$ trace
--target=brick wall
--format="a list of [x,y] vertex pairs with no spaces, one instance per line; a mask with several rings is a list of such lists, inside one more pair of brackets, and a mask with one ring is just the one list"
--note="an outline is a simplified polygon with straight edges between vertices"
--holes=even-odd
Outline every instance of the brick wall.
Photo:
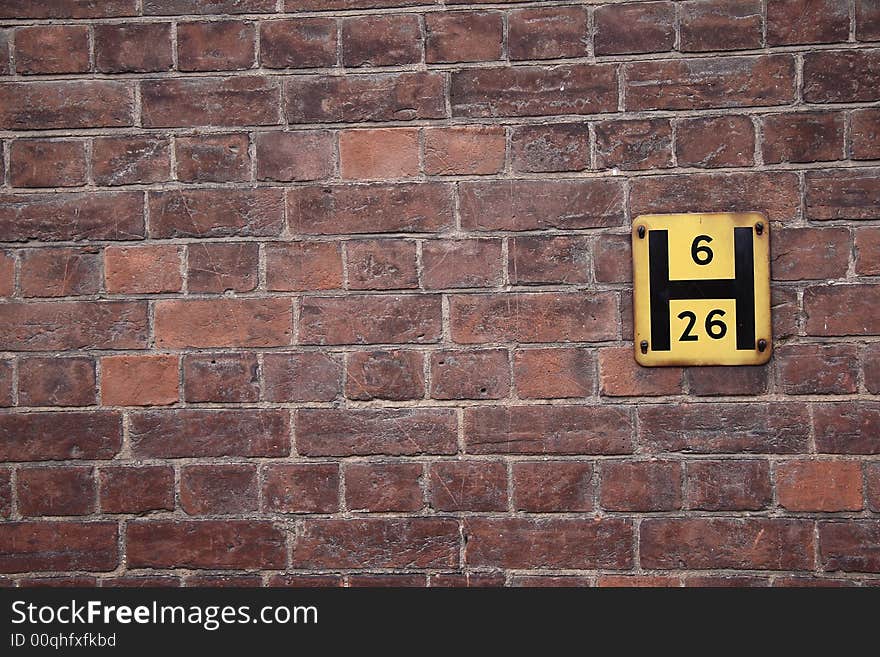
[[[0,234],[0,565],[4,584],[333,585],[876,584],[880,579],[880,107],[880,5],[872,0],[704,0],[618,3],[390,0],[3,0],[0,4],[0,122],[3,162]],[[640,212],[764,211],[772,227],[774,358],[765,368],[640,369],[633,361],[629,225]]]

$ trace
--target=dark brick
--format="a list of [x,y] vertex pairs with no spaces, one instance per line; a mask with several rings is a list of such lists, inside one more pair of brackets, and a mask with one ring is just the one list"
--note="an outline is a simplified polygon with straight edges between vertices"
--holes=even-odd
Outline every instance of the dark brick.
[[333,154],[335,139],[331,132],[310,130],[290,132],[261,132],[256,134],[256,154],[257,162],[256,175],[258,180],[274,180],[286,182],[318,180],[330,177],[334,170]]
[[418,16],[414,14],[385,14],[370,16],[360,16],[344,19],[341,25],[342,61],[345,66],[376,66],[413,64],[421,61],[422,35]]
[[760,48],[762,44],[762,4],[760,0],[695,0],[681,3],[681,39],[680,50],[685,51],[702,51],[752,49]]
[[186,182],[229,182],[249,180],[251,164],[249,153],[249,142],[247,134],[228,134],[224,135],[205,135],[190,137],[177,137],[175,151],[177,166],[177,179]]
[[43,25],[21,27],[15,31],[15,71],[20,74],[54,74],[87,72],[90,67],[89,60],[88,27],[80,25]]
[[188,291],[198,293],[212,293],[219,294],[228,290],[242,292],[254,290],[258,281],[258,245],[250,242],[228,243],[189,244],[187,251],[187,269]]
[[851,112],[850,148],[853,159],[880,159],[880,109],[863,109]]
[[686,369],[686,377],[689,394],[699,396],[718,396],[759,395],[766,392],[769,378],[769,368],[764,366],[738,366],[720,367],[694,367]]
[[94,475],[91,467],[35,467],[18,469],[17,478],[18,509],[22,516],[66,516],[87,515],[95,511],[96,503],[96,493]]
[[345,392],[349,399],[370,401],[376,399],[397,400],[419,399],[425,395],[424,383],[423,356],[419,351],[385,351],[357,352],[348,355]]
[[25,188],[75,186],[83,185],[86,181],[86,160],[85,141],[38,139],[16,139],[10,143],[10,156],[9,175],[12,186]]
[[103,137],[95,138],[92,143],[92,172],[95,183],[101,185],[121,185],[170,181],[171,176],[170,157],[170,141],[163,137],[127,137]]
[[513,169],[520,172],[547,172],[580,171],[590,168],[590,138],[587,124],[577,123],[565,123],[553,125],[519,126],[513,128],[511,135],[511,160]]
[[843,158],[844,128],[844,117],[842,113],[827,113],[805,112],[803,113],[771,115],[763,118],[763,158],[766,163],[795,162],[810,162],[836,160]]
[[307,297],[302,300],[300,319],[300,341],[304,344],[330,345],[345,344],[427,343],[439,341],[441,334],[441,295],[359,295],[344,297]]
[[880,454],[880,403],[869,401],[844,401],[813,404],[813,422],[816,439],[816,450],[820,453],[865,454]]
[[271,125],[279,123],[280,91],[279,83],[271,77],[251,75],[230,77],[191,77],[176,79],[145,80],[141,82],[142,108],[142,122],[145,127],[186,127]]
[[99,522],[85,523],[81,522],[40,520],[32,522],[9,522],[0,524],[0,572],[9,573],[22,572],[78,570],[106,572],[114,570],[118,563],[118,528],[116,522]]
[[265,382],[264,398],[274,402],[332,401],[340,394],[343,367],[340,361],[328,354],[317,352],[304,352],[300,353],[268,353],[264,355],[263,366],[263,374]]
[[424,467],[418,463],[392,463],[350,463],[345,466],[346,504],[349,510],[356,512],[412,512],[420,510],[424,505],[421,483]]
[[348,273],[348,289],[363,290],[411,289],[418,287],[418,276],[416,264],[416,246],[414,242],[394,238],[385,240],[362,240],[346,242],[346,265]]
[[880,169],[850,169],[845,171],[827,171],[807,172],[806,177],[806,210],[807,218],[817,220],[834,220],[838,219],[865,220],[877,219],[879,215],[875,199],[880,195]]
[[343,270],[342,251],[339,243],[327,242],[288,242],[265,245],[266,267],[266,288],[273,291],[310,291],[342,288],[343,283]]
[[655,169],[669,167],[672,163],[672,130],[668,120],[660,119],[647,120],[605,121],[596,124],[597,154],[596,168],[606,168],[617,167],[625,170],[636,169]]
[[101,127],[124,127],[133,125],[135,108],[134,90],[129,82],[101,80],[79,80],[75,81],[0,82],[0,129],[15,130],[96,128]]
[[426,59],[427,63],[452,62],[479,62],[497,60],[501,58],[502,50],[502,13],[496,12],[460,11],[462,12],[431,12],[424,15],[426,34]]
[[626,462],[606,461],[601,464],[602,481],[600,495],[600,504],[604,509],[614,511],[636,511],[641,512],[680,510],[682,501],[681,488],[682,475],[680,463],[669,461],[652,461]]
[[827,571],[862,572],[880,573],[880,557],[877,553],[876,546],[880,540],[880,523],[876,520],[848,520],[844,522],[819,522],[819,547],[823,569]]
[[99,472],[99,493],[101,510],[105,513],[141,513],[157,510],[173,510],[175,505],[174,498],[174,470],[169,466],[111,466],[101,468]]
[[528,236],[509,239],[508,271],[511,284],[583,284],[589,282],[589,243],[584,237],[566,236]]
[[530,461],[514,463],[512,467],[514,508],[519,511],[543,513],[562,512],[588,512],[593,510],[594,481],[592,463],[564,461]]
[[38,249],[28,249],[20,251],[20,272],[19,281],[22,297],[55,297],[97,294],[101,290],[102,276],[102,259],[99,247],[71,248],[66,247],[50,248],[43,247]]
[[594,355],[583,348],[547,348],[545,349],[519,349],[514,354],[513,374],[518,396],[522,398],[560,398],[587,397],[593,394],[596,386],[596,367]]
[[95,58],[97,70],[104,73],[130,73],[157,72],[171,69],[173,65],[171,37],[171,23],[131,23],[127,24],[99,24],[94,26]]
[[670,2],[634,2],[626,4],[609,4],[598,7],[594,13],[595,31],[595,51],[597,55],[656,52],[673,49],[675,38],[675,25],[674,4]]
[[803,95],[805,101],[821,103],[873,101],[880,99],[880,50],[851,50],[837,51],[824,50],[817,52],[809,52],[804,54],[803,77]]
[[175,190],[149,192],[150,235],[157,238],[188,237],[275,236],[282,231],[283,211],[283,190],[268,188],[252,189],[221,189]]
[[774,232],[771,241],[772,276],[774,280],[825,280],[846,277],[851,248],[851,238],[849,230],[845,228],[786,228]]
[[184,396],[187,402],[210,402],[233,403],[254,402],[259,399],[259,375],[256,355],[251,353],[230,354],[226,353],[214,354],[188,354],[183,357]]
[[431,464],[429,472],[429,497],[431,508],[440,511],[502,511],[507,509],[508,492],[507,487],[507,468],[503,462],[475,461],[442,461]]
[[501,240],[485,239],[463,239],[461,240],[431,240],[423,243],[422,252],[422,281],[425,288],[431,289],[486,287],[493,287],[500,284],[502,280]]
[[264,511],[279,513],[335,513],[339,507],[339,465],[314,463],[302,464],[279,464],[268,465],[263,472],[262,506]]
[[223,20],[207,22],[183,22],[178,24],[177,31],[178,68],[182,71],[242,70],[252,67],[255,61],[254,45],[256,30],[254,23],[239,21],[228,21]]
[[771,46],[839,42],[848,40],[850,26],[849,7],[850,3],[846,0],[767,0],[767,44]]
[[754,164],[755,140],[754,127],[749,117],[743,116],[725,116],[719,117],[684,119],[676,123],[676,158],[680,166],[706,167],[747,166]]
[[687,462],[686,508],[713,511],[762,510],[772,503],[772,495],[769,464],[763,460],[695,460]]
[[447,350],[432,352],[431,357],[431,372],[430,397],[434,399],[499,399],[507,396],[510,386],[510,377],[507,351],[502,349],[488,349],[486,350]]
[[804,344],[802,345],[783,345],[776,350],[777,369],[781,388],[784,393],[789,395],[808,394],[851,394],[857,392],[858,360],[856,345],[844,344]]
[[251,464],[221,464],[217,465],[188,465],[181,468],[179,497],[181,509],[189,515],[239,514],[257,511],[258,487],[256,466]]
[[584,7],[553,7],[551,8],[519,9],[510,12],[508,16],[508,46],[510,58],[514,60],[550,59],[587,56],[589,37],[588,33],[587,14]]
[[863,308],[872,307],[880,302],[880,285],[865,284],[861,285],[839,285],[831,286],[825,285],[807,288],[804,292],[803,306],[806,317],[806,331],[807,335],[828,336],[859,335],[877,335],[880,331],[880,315],[862,312]]
[[19,382],[19,406],[88,406],[96,403],[95,361],[88,357],[52,358],[37,357],[20,360],[18,372]]
[[322,18],[300,18],[266,21],[260,22],[260,61],[263,66],[269,68],[292,68],[331,67],[337,64],[337,29],[335,19]]

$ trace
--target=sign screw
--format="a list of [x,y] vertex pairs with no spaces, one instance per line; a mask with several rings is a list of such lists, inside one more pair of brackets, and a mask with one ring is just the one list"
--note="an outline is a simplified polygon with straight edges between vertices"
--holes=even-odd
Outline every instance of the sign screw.
[[763,222],[757,222],[755,226],[755,230],[757,234],[758,235],[762,235],[764,230],[764,226]]
[[759,352],[763,352],[766,350],[767,346],[767,340],[763,339],[759,339],[757,343],[757,347]]
[[648,350],[649,345],[648,341],[644,340],[643,339],[640,343],[640,349],[642,354],[646,354]]
[[639,237],[639,238],[643,239],[644,238],[646,233],[646,227],[642,225],[638,226],[637,232]]

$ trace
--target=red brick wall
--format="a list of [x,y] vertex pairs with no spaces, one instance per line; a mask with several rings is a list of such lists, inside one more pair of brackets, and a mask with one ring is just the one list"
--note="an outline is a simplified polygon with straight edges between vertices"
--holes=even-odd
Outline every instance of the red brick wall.
[[[617,3],[364,0],[7,0],[0,3],[0,122],[3,162],[0,234],[0,565],[5,584],[581,584],[872,584],[880,578],[880,104],[880,10],[873,0],[706,0]],[[764,211],[772,227],[774,358],[766,368],[641,369],[633,362],[628,226],[640,212]]]

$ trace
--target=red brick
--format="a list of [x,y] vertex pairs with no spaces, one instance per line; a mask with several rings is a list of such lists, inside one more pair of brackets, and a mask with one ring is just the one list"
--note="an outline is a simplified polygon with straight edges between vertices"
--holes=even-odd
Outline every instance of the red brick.
[[217,465],[189,465],[181,468],[179,497],[181,510],[190,515],[238,514],[258,511],[258,487],[256,466],[251,464],[219,464]]
[[863,374],[865,385],[868,391],[875,394],[880,394],[880,363],[880,344],[873,343],[866,346],[863,358]]
[[512,470],[514,508],[519,511],[543,513],[552,512],[592,512],[594,491],[592,465],[588,463],[565,461],[529,461],[513,463]]
[[114,570],[118,563],[118,528],[116,522],[93,522],[51,521],[42,520],[27,522],[9,522],[0,524],[0,572],[8,573],[42,571],[84,570],[105,572]]
[[849,7],[850,3],[846,0],[767,0],[767,45],[772,46],[848,41],[850,26]]
[[19,469],[17,476],[18,509],[22,516],[56,516],[87,515],[95,512],[96,496],[94,475],[91,467],[36,467]]
[[542,406],[482,407],[466,408],[464,414],[464,435],[468,454],[626,454],[632,451],[633,420],[630,411],[625,407],[540,405]]
[[760,0],[698,0],[681,3],[681,39],[680,50],[685,51],[704,51],[750,49],[759,49],[762,44],[762,4]]
[[853,587],[858,585],[855,581],[849,580],[819,577],[808,577],[784,577],[776,578],[773,583],[773,587],[835,587]]
[[551,59],[573,57],[582,57],[588,55],[588,44],[589,40],[587,14],[584,7],[554,7],[546,9],[520,9],[511,11],[508,15],[508,43],[509,55],[512,60]]
[[152,245],[132,247],[107,247],[104,252],[104,265],[107,293],[148,293],[179,292],[182,286],[182,277],[180,271],[180,254],[177,245]]
[[803,96],[805,101],[818,103],[835,102],[850,102],[871,101],[880,99],[880,50],[871,50],[859,51],[853,50],[839,51],[824,50],[805,53],[803,69]]
[[663,587],[676,587],[680,586],[680,581],[678,577],[650,575],[600,575],[596,586],[603,587],[625,588],[637,587],[641,588],[650,587],[660,588]]
[[339,153],[341,176],[346,179],[389,179],[415,176],[419,169],[419,130],[410,128],[391,129],[347,130],[341,132],[339,139]]
[[804,312],[806,316],[806,334],[811,335],[826,336],[849,335],[877,335],[880,331],[880,315],[862,312],[864,308],[876,307],[880,302],[880,285],[864,284],[860,285],[848,285],[808,287],[804,292]]
[[604,509],[615,511],[667,511],[681,508],[681,467],[679,463],[662,461],[628,462],[617,462],[609,461],[602,464],[602,481],[600,497],[600,503]]
[[22,297],[53,297],[96,294],[101,290],[102,278],[102,260],[100,249],[95,247],[77,248],[60,247],[56,248],[43,247],[38,249],[28,249],[20,251],[20,286]]
[[503,462],[477,461],[445,461],[432,463],[429,472],[429,501],[432,508],[439,511],[502,511],[507,509],[508,498],[507,483],[507,468]]
[[303,522],[295,540],[291,561],[293,567],[320,568],[356,568],[360,569],[405,567],[410,568],[455,568],[459,562],[459,526],[456,520],[442,518],[373,518],[369,519],[311,519]]
[[345,466],[346,505],[349,510],[356,512],[410,512],[419,511],[424,505],[421,481],[423,474],[423,465],[416,463],[352,463]]
[[265,380],[264,399],[277,402],[332,401],[340,394],[343,368],[341,363],[330,355],[319,352],[303,352],[301,353],[268,353],[264,355],[263,366],[263,375]]
[[229,77],[191,77],[176,79],[145,80],[141,82],[142,125],[149,128],[168,127],[235,126],[270,125],[279,124],[280,88],[278,81],[266,76],[249,75]]
[[385,455],[392,456],[426,454],[453,454],[457,452],[457,419],[454,409],[420,408],[396,409],[385,408],[381,409],[299,409],[296,414],[296,445],[298,453],[307,456],[346,456]]
[[169,466],[111,466],[101,468],[99,472],[99,494],[102,513],[141,513],[157,510],[174,510],[174,470]]
[[868,508],[875,512],[880,511],[880,463],[874,462],[865,464],[866,490],[866,495],[868,503]]
[[813,410],[813,422],[816,439],[816,448],[819,453],[867,454],[880,454],[880,403],[868,401],[846,401],[815,404]]
[[810,162],[836,160],[843,158],[844,128],[844,115],[839,113],[802,112],[804,113],[770,115],[763,118],[763,158],[766,163],[795,162]]
[[276,0],[210,0],[207,4],[202,0],[143,0],[143,11],[144,15],[215,14],[267,13],[275,11],[276,7]]
[[238,70],[251,68],[255,61],[255,51],[254,46],[256,31],[254,23],[239,21],[213,21],[209,22],[183,22],[178,24],[177,31],[178,68],[182,71]]
[[18,376],[19,406],[87,406],[96,404],[95,362],[89,357],[52,358],[44,357],[20,359],[18,367]]
[[411,14],[386,14],[370,16],[360,16],[344,19],[341,24],[342,62],[344,66],[376,66],[414,64],[421,61],[422,35],[418,16]]
[[507,351],[502,349],[487,349],[485,350],[447,350],[432,352],[431,357],[431,378],[430,397],[434,399],[499,399],[507,396],[510,388],[510,377]]
[[[423,2],[414,2],[410,0],[285,0],[284,6],[286,11],[304,11],[308,10],[323,11],[334,9],[346,10],[355,9],[367,9],[391,7],[399,7],[411,4],[426,4]],[[436,0],[427,0],[427,5],[436,2]]]
[[770,505],[772,501],[771,482],[768,462],[763,460],[695,460],[687,462],[686,508],[713,511],[760,510]]
[[334,170],[334,145],[335,139],[332,133],[324,131],[306,131],[288,132],[261,132],[256,134],[256,155],[257,163],[256,174],[258,180],[274,180],[286,182],[319,180],[330,177]]
[[856,30],[856,38],[860,41],[876,41],[880,40],[880,8],[871,0],[856,0],[855,8]]
[[427,343],[439,341],[441,334],[441,300],[439,295],[359,295],[344,297],[307,297],[302,300],[300,323],[300,341],[304,344],[332,345],[339,344]]
[[676,123],[676,158],[680,166],[706,167],[749,166],[754,162],[755,141],[754,126],[748,116],[723,116],[719,117],[684,119]]
[[268,244],[265,249],[266,259],[266,285],[268,290],[277,291],[304,291],[338,289],[343,286],[343,269],[341,248],[338,243],[328,242],[287,242],[289,243]]
[[824,229],[806,228],[786,228],[774,232],[771,242],[772,275],[774,280],[807,280],[814,279],[823,280],[846,277],[851,248],[849,230],[844,228],[828,228]]
[[780,386],[785,394],[795,395],[802,394],[850,394],[858,391],[858,370],[859,366],[856,345],[844,344],[805,344],[801,345],[783,345],[776,350],[777,368]]
[[464,11],[454,12],[433,12],[424,14],[426,37],[426,61],[430,63],[451,62],[481,62],[501,59],[503,34],[502,13],[498,12]]
[[593,586],[593,580],[589,577],[564,575],[560,576],[548,575],[513,575],[510,579],[510,586],[515,587],[539,587],[554,588],[558,587],[563,588],[588,587]]
[[183,357],[184,398],[189,402],[206,402],[235,403],[254,402],[259,399],[259,373],[256,355],[252,353],[231,354],[227,353],[215,354],[188,354]]
[[521,349],[514,353],[513,373],[517,394],[521,398],[556,398],[587,397],[592,395],[595,389],[595,358],[592,353],[582,348],[548,348],[546,349]]
[[502,278],[501,241],[488,239],[464,239],[460,240],[431,240],[423,243],[422,252],[422,276],[424,288],[431,289],[463,288],[478,287],[493,287],[501,284]]
[[343,579],[341,575],[310,575],[288,574],[277,574],[269,578],[268,582],[268,586],[273,587],[288,587],[305,588],[328,587],[343,587]]
[[777,465],[776,477],[779,505],[791,511],[857,511],[863,509],[861,464],[854,461],[808,461],[803,460],[782,462]]
[[511,132],[511,166],[516,172],[547,172],[580,171],[590,168],[590,138],[587,124],[577,123],[566,123],[551,125],[517,126]]
[[10,143],[10,165],[9,175],[12,186],[26,188],[43,187],[81,186],[86,182],[86,154],[84,141],[39,139],[17,139]]
[[107,588],[133,588],[180,587],[180,581],[177,577],[163,576],[122,576],[118,577],[112,577],[101,580],[102,587]]
[[157,72],[169,70],[173,65],[171,35],[171,23],[130,23],[126,24],[100,24],[93,26],[96,70],[105,73],[130,73]]
[[766,392],[769,378],[769,367],[759,366],[753,367],[741,366],[719,367],[712,367],[697,367],[687,368],[686,373],[689,394],[699,396],[718,396],[759,395]]
[[135,458],[171,458],[232,456],[245,457],[269,457],[286,456],[289,451],[290,422],[287,411],[274,409],[206,410],[182,410],[141,411],[132,414],[130,418],[131,451]]
[[418,274],[416,264],[416,246],[414,242],[395,239],[352,241],[346,242],[346,266],[348,274],[348,288],[360,290],[413,289],[418,287]]
[[468,518],[464,523],[467,564],[475,566],[491,566],[505,568],[522,568],[593,569],[597,568],[626,569],[632,567],[632,527],[630,521],[616,518],[594,519],[472,518]]
[[506,578],[503,573],[439,573],[430,575],[429,582],[429,586],[435,588],[453,588],[503,587],[505,584]]
[[851,144],[850,148],[853,159],[880,159],[880,110],[874,109],[855,110],[851,114],[851,130],[850,134]]
[[2,359],[0,362],[0,407],[9,407],[13,405],[13,363],[11,359]]
[[456,126],[450,127],[428,128],[424,130],[424,172],[429,175],[481,175],[498,173],[504,168],[506,145],[504,128],[500,126]]
[[264,469],[263,476],[262,500],[263,511],[281,513],[335,513],[339,506],[339,466],[335,464],[310,464],[271,464]]
[[424,397],[424,383],[423,356],[419,351],[385,351],[357,352],[348,355],[345,393],[349,399],[370,401],[375,399],[398,400],[416,399]]
[[36,587],[41,588],[70,587],[88,587],[93,588],[97,586],[97,580],[95,577],[81,576],[73,576],[71,577],[38,577],[22,579],[19,580],[19,587],[26,588]]
[[123,81],[95,80],[79,80],[73,81],[0,82],[0,129],[12,130],[19,129],[65,129],[132,126],[134,122],[135,101],[133,88],[130,83]]
[[629,346],[604,348],[600,350],[599,359],[601,394],[607,396],[648,396],[681,394],[683,369],[677,367],[645,368],[635,362],[633,348]]
[[709,575],[703,576],[687,576],[683,584],[688,587],[708,587],[712,588],[731,587],[764,587],[769,586],[769,579],[749,576],[731,576],[723,575],[719,576]]
[[286,562],[285,533],[269,522],[252,520],[194,521],[162,520],[134,520],[126,525],[126,541],[128,566],[132,568],[182,568],[243,569],[283,568]]
[[593,242],[593,263],[595,279],[600,282],[617,283],[627,283],[632,281],[631,239],[629,235],[604,234]]
[[[466,69],[452,72],[451,99],[453,117],[482,117],[587,114],[616,111],[618,100],[616,66],[608,64],[571,64],[550,68],[525,66],[521,67]],[[551,95],[546,92],[550,89],[554,90]]]
[[335,19],[323,18],[300,18],[266,21],[260,22],[260,64],[268,68],[290,68],[331,67],[337,64],[337,28]]
[[288,189],[287,204],[287,218],[293,232],[309,234],[337,234],[391,232],[434,232],[449,227],[453,222],[453,205],[452,190],[449,185],[436,183],[404,183],[393,185],[338,185],[322,187],[299,187]]
[[788,402],[742,404],[726,403],[685,403],[674,405],[641,405],[638,410],[640,442],[644,450],[650,453],[678,452],[711,453],[753,452],[762,453],[797,453],[806,451],[809,439],[808,412],[805,404]]
[[281,190],[269,188],[252,189],[224,189],[174,190],[149,192],[150,235],[157,238],[186,237],[276,236],[281,232],[283,219],[283,195]]
[[880,169],[852,169],[843,171],[807,172],[806,177],[806,213],[808,219],[821,220],[834,220],[839,219],[862,220],[876,219],[878,215],[875,200],[880,192]]
[[604,121],[596,124],[597,156],[596,164],[598,168],[620,168],[626,170],[651,169],[665,168],[672,165],[672,129],[669,121],[664,119],[646,120]]
[[251,166],[249,152],[249,143],[247,134],[225,134],[223,135],[204,135],[189,137],[178,137],[175,146],[175,153],[177,164],[177,179],[186,182],[224,182],[249,180]]
[[263,299],[223,299],[210,300],[165,300],[156,302],[154,328],[158,348],[201,347],[268,347],[288,345],[291,341],[292,323],[292,311],[290,299],[281,298]]
[[10,297],[13,295],[15,286],[15,258],[11,252],[0,250],[0,297]]
[[261,586],[262,579],[260,575],[195,575],[186,577],[184,581],[184,586],[189,587],[204,587],[224,588],[237,587],[252,588]]
[[82,459],[112,459],[119,451],[122,444],[122,420],[120,414],[109,411],[94,411],[90,412],[51,412],[16,414],[9,413],[0,415],[0,461],[36,461]]
[[595,31],[595,52],[599,55],[654,52],[673,49],[675,38],[675,27],[674,4],[670,2],[634,2],[626,4],[610,4],[598,7],[594,15]]
[[237,243],[205,243],[189,244],[187,251],[187,284],[189,292],[198,293],[222,293],[227,291],[246,292],[255,290],[258,280],[259,244],[249,242]]
[[15,65],[17,74],[50,74],[87,72],[90,68],[89,59],[88,28],[84,26],[64,25],[42,25],[31,27],[23,27],[16,30],[15,37]]
[[102,404],[106,405],[139,406],[173,404],[178,401],[178,357],[170,355],[119,355],[101,357],[102,382],[101,387]]
[[137,5],[136,0],[105,0],[99,3],[93,2],[83,2],[79,0],[52,0],[48,2],[35,3],[30,0],[7,0],[0,8],[0,17],[7,18],[94,18],[128,16],[137,16]]
[[880,558],[877,553],[876,546],[880,540],[880,523],[876,520],[847,520],[843,522],[818,522],[820,554],[823,569],[827,571],[862,572],[880,573]]
[[354,574],[349,576],[348,587],[427,587],[427,576],[423,574],[401,574]]
[[164,182],[171,178],[170,161],[170,141],[163,137],[103,137],[95,138],[92,143],[92,170],[95,183],[99,185],[122,185],[143,183]]

